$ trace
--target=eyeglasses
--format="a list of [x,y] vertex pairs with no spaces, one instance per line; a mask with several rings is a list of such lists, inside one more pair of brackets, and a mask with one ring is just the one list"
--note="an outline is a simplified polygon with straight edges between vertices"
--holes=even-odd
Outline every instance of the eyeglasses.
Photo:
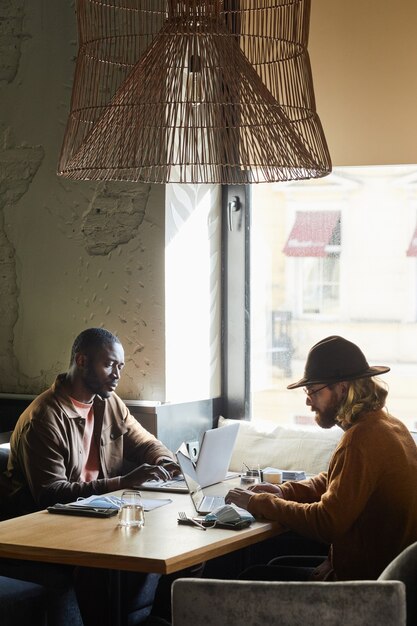
[[306,387],[303,388],[303,390],[307,396],[311,398],[313,396],[325,388],[329,386],[330,385],[323,385],[323,386],[317,389],[311,391]]

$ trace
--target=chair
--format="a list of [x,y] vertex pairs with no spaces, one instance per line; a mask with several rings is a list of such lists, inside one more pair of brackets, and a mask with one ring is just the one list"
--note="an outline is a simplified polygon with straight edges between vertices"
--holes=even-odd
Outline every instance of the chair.
[[[66,623],[72,626],[83,626],[76,598],[72,585],[72,578],[70,572],[65,568],[57,565],[10,559],[0,559],[0,626],[20,626],[25,623],[34,626],[41,626],[47,622],[49,626],[60,625]],[[3,474],[7,468],[9,452],[8,448],[0,445],[0,519],[12,517],[12,507],[7,504],[10,488],[7,478]]]
[[407,622],[408,626],[414,626],[417,622],[417,541],[404,549],[384,570],[379,577],[379,581],[399,580],[405,584],[406,590],[406,600]]
[[350,626],[368,626],[372,624],[384,624],[384,626],[406,626],[405,588],[403,583],[396,581],[309,582],[279,582],[188,579],[175,580],[172,590],[172,600],[173,626],[194,626],[199,623],[208,626],[258,626],[262,624],[285,626]]
[[32,626],[45,626],[47,613],[46,608],[46,591],[44,587],[33,583],[18,580],[14,580],[0,575],[0,624],[3,626],[21,626],[25,624]]

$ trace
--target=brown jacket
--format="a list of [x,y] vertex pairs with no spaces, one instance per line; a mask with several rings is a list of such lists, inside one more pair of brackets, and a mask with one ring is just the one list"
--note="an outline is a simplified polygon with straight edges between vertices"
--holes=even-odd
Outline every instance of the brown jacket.
[[82,445],[85,421],[78,413],[64,391],[61,380],[64,375],[59,375],[50,389],[38,396],[21,415],[13,432],[10,443],[11,448],[8,467],[8,472],[15,486],[22,489],[28,488],[35,502],[35,508],[44,508],[57,502],[66,503],[95,494],[100,494],[119,489],[121,475],[125,472],[124,465],[129,464],[137,467],[143,463],[156,464],[164,458],[173,459],[171,452],[159,441],[139,424],[119,397],[114,393],[106,401],[96,396],[94,402],[95,422],[98,426],[93,433],[99,444],[101,471],[99,479],[89,482],[82,482],[80,476],[83,460]]
[[398,420],[379,410],[361,416],[356,423],[345,432],[331,459],[328,471],[306,481],[286,483],[282,487],[284,500],[270,494],[258,494],[251,497],[248,508],[253,515],[279,521],[288,529],[331,545],[330,559],[336,579],[376,579],[388,563],[406,547],[417,540],[417,447],[407,428]]

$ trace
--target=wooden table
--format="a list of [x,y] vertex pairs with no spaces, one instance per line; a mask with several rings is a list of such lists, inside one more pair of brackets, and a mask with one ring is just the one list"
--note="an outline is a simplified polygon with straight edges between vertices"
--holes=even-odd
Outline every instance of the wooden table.
[[[195,514],[189,494],[142,492],[143,498],[170,498],[173,502],[145,514],[145,526],[141,529],[127,529],[118,527],[117,517],[106,519],[59,515],[54,515],[44,511],[5,521],[0,523],[0,557],[119,570],[168,574],[258,542],[278,534],[281,530],[279,524],[270,522],[256,522],[249,528],[238,531],[215,529],[201,530],[195,527],[177,525],[178,511],[184,511],[190,516]],[[227,481],[206,491],[221,495],[228,491],[236,481]]]

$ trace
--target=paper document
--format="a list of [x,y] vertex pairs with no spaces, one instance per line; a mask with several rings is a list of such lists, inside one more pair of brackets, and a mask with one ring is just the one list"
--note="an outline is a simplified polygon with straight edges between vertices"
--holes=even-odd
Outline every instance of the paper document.
[[172,501],[173,500],[166,498],[168,499],[142,499],[143,506],[145,511],[147,512],[165,505],[171,503]]

